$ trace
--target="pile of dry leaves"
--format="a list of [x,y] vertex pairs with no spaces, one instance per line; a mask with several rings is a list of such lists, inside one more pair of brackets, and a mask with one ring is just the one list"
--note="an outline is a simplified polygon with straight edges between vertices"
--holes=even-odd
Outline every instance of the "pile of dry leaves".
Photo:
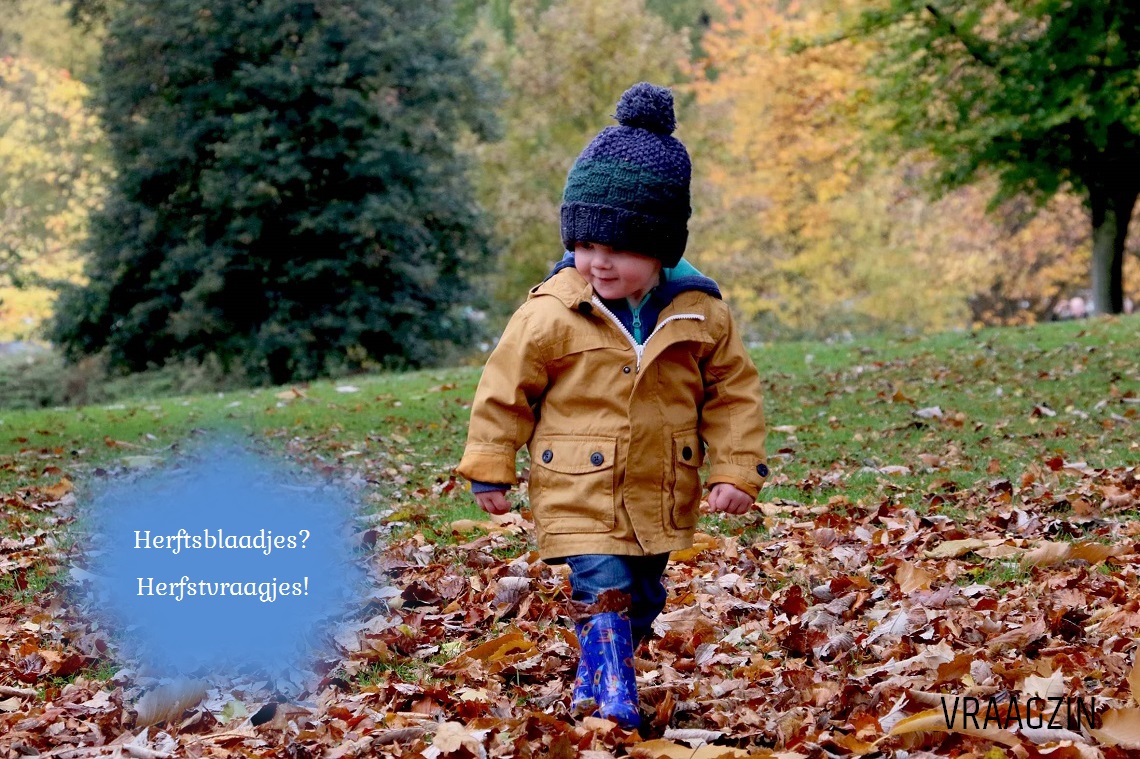
[[[316,757],[685,757],[952,756],[1084,759],[1140,756],[1140,681],[1136,640],[1140,625],[1140,482],[1132,469],[1096,470],[1059,464],[1030,468],[1018,483],[1001,479],[929,493],[929,516],[892,503],[856,504],[839,495],[825,506],[764,502],[743,531],[699,535],[696,547],[675,556],[668,573],[671,600],[637,659],[645,727],[632,735],[601,719],[574,719],[567,711],[578,647],[567,619],[568,582],[563,568],[547,566],[525,549],[526,520],[517,514],[485,524],[453,524],[457,544],[433,543],[420,534],[375,546],[370,558],[377,586],[356,617],[330,633],[338,651],[289,684],[248,677],[223,684],[201,681],[160,685],[127,668],[106,682],[75,675],[107,660],[113,642],[51,592],[36,595],[48,606],[7,603],[0,612],[0,757],[179,756]],[[58,551],[43,530],[3,542],[4,571],[17,572],[38,553]],[[60,508],[63,494],[23,493],[7,509]],[[951,505],[960,519],[937,515]]]

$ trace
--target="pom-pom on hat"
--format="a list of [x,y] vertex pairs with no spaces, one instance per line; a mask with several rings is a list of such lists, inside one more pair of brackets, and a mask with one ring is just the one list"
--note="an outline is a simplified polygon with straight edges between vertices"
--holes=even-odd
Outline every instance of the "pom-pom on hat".
[[642,82],[633,86],[622,95],[614,116],[621,126],[606,127],[580,154],[568,174],[561,209],[561,232],[563,245],[570,251],[580,241],[601,243],[622,250],[629,250],[658,259],[666,267],[677,266],[687,244],[687,222],[691,214],[690,199],[691,162],[684,145],[671,135],[676,126],[672,93],[669,89]]

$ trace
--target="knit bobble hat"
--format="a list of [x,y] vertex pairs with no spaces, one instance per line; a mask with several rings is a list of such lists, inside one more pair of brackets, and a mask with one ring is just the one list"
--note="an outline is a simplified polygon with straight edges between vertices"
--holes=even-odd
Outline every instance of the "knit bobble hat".
[[672,91],[644,82],[634,85],[622,95],[614,116],[621,126],[605,127],[578,157],[568,174],[561,209],[561,237],[566,250],[572,250],[577,242],[595,242],[657,258],[666,267],[676,267],[687,244],[687,222],[691,214],[690,199],[691,162],[683,144],[671,135],[676,126]]

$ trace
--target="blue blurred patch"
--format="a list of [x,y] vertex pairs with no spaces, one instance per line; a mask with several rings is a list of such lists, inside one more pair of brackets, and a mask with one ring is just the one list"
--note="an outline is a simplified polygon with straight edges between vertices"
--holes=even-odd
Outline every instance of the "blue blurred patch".
[[111,484],[93,498],[88,563],[97,578],[94,597],[114,621],[129,656],[138,656],[159,674],[220,674],[305,667],[321,650],[333,620],[351,611],[361,597],[364,575],[354,561],[351,533],[354,506],[345,489],[311,478],[303,478],[284,466],[231,444],[213,444],[168,467]]

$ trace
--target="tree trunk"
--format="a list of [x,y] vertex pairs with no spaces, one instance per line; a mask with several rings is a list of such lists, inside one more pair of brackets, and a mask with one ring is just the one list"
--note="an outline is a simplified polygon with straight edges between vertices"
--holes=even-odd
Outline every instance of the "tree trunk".
[[1123,310],[1123,263],[1126,238],[1133,208],[1136,202],[1139,188],[1133,186],[1128,188],[1114,187],[1110,189],[1094,184],[1090,189],[1089,197],[1092,214],[1093,242],[1091,269],[1093,312],[1099,314],[1120,314]]

